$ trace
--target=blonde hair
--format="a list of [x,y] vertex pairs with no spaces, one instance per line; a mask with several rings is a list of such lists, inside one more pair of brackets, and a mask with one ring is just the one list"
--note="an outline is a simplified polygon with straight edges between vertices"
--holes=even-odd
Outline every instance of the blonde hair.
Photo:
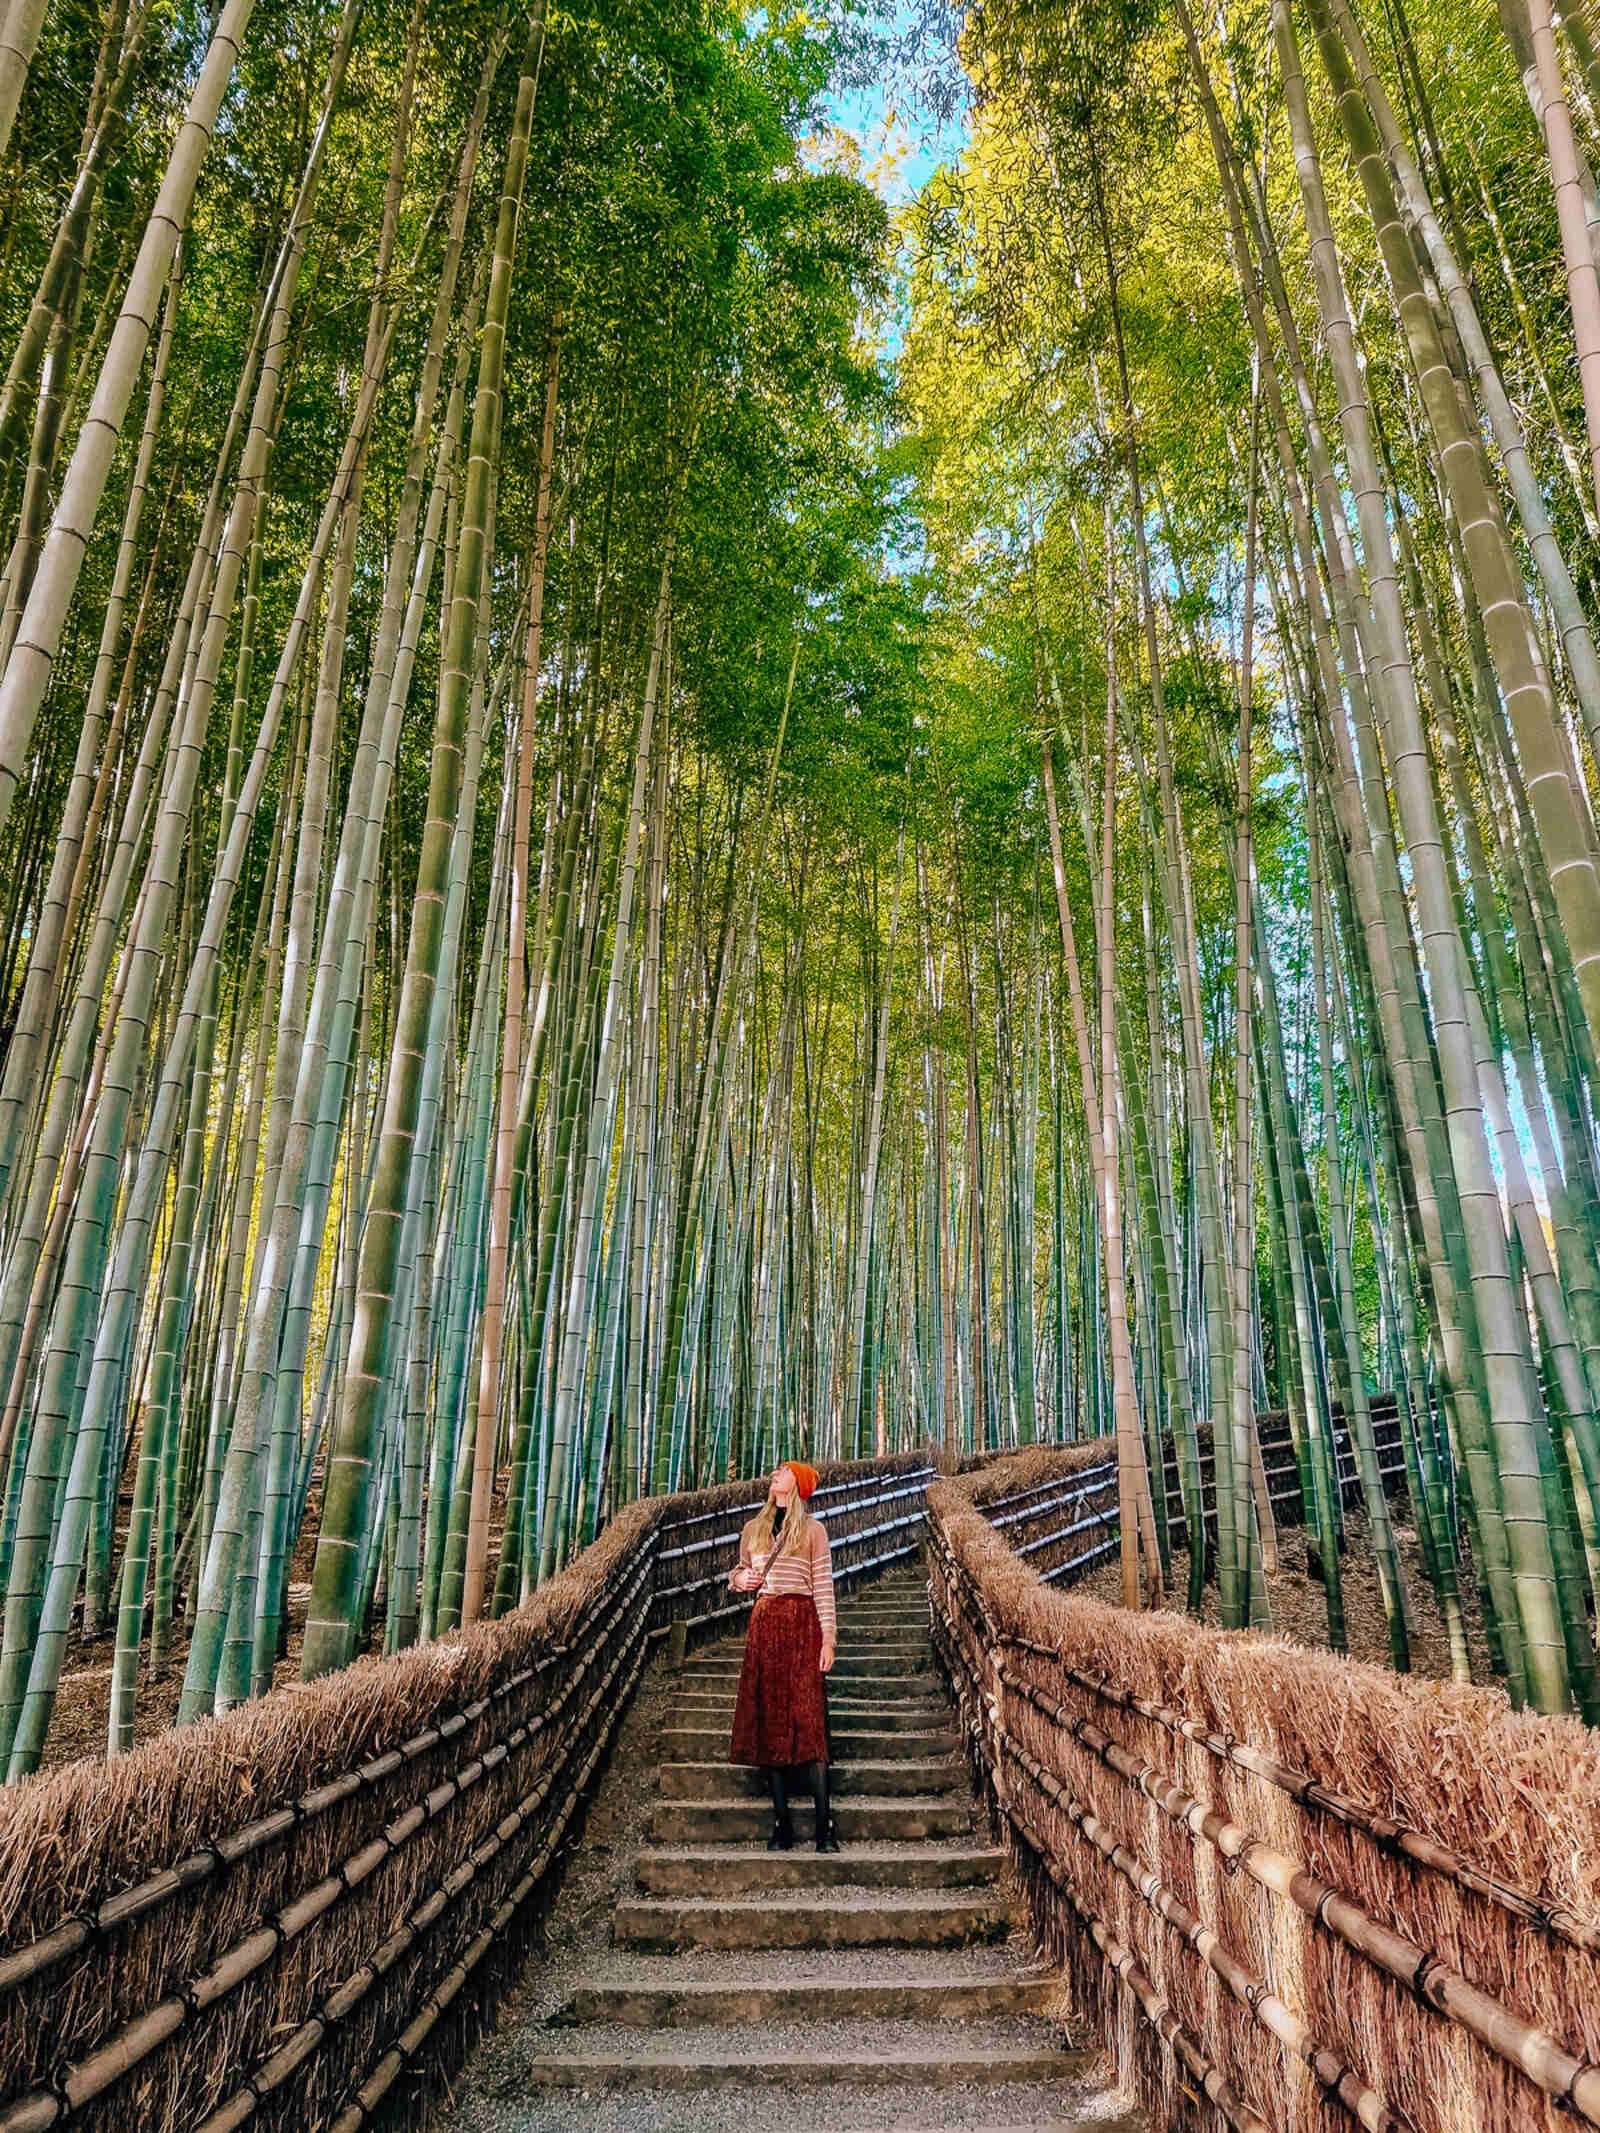
[[[797,1487],[791,1497],[779,1532],[777,1499],[769,1489],[768,1497],[755,1522],[751,1537],[751,1553],[764,1552],[785,1556],[801,1552],[806,1546],[812,1516]],[[773,1545],[776,1532],[778,1545]]]

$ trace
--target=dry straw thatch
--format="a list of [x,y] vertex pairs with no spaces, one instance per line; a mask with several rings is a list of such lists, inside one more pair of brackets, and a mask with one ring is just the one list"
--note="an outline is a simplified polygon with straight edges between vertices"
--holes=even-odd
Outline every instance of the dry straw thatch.
[[[518,1958],[651,1642],[675,1621],[701,1626],[722,1612],[739,1514],[760,1491],[747,1482],[633,1505],[521,1610],[441,1642],[274,1694],[108,1763],[78,1763],[0,1794],[0,2130],[78,2123],[113,2133],[170,2133],[238,2125],[355,2132],[413,2062],[425,2068],[449,2057]],[[845,1578],[915,1545],[930,1462],[918,1455],[822,1467],[818,1495]]]
[[1234,2125],[1264,2121],[1277,2133],[1392,2125],[1427,2133],[1536,2133],[1600,2115],[1600,1740],[1577,1721],[1513,1712],[1499,1692],[1420,1682],[1257,1635],[1221,1633],[1168,1613],[1133,1615],[1043,1583],[980,1512],[1057,1471],[1067,1486],[1098,1448],[1029,1453],[929,1491],[935,1615],[981,1777],[1015,1848],[1042,1935],[1067,1963],[1159,2125],[1215,2124],[1203,2087]]

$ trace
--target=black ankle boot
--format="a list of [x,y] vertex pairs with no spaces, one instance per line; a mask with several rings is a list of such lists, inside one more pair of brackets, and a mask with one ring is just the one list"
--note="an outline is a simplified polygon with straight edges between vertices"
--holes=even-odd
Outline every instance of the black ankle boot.
[[808,1765],[808,1776],[814,1807],[815,1850],[820,1854],[838,1852],[840,1848],[829,1802],[828,1791],[828,1764],[822,1760],[815,1760]]
[[794,1835],[782,1767],[769,1767],[767,1771],[769,1791],[774,1812],[774,1826],[766,1847],[771,1853],[793,1849]]

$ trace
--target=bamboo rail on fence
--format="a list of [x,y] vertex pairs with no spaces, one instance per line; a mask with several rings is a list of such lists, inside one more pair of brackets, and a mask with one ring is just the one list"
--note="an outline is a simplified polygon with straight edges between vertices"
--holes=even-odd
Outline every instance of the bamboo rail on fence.
[[[230,2133],[242,2126],[358,2133],[411,2075],[447,2062],[524,1947],[649,1651],[678,1623],[695,1633],[742,1609],[725,1588],[740,1524],[759,1504],[749,1483],[630,1505],[589,1548],[518,1611],[441,1643],[287,1689],[107,1764],[77,1764],[0,1794],[0,2133],[37,2133],[77,2123],[114,2133]],[[920,1547],[930,1458],[919,1452],[823,1468],[816,1500],[830,1530],[836,1575],[846,1584]]]
[[[1159,2128],[1226,2123],[1244,2132],[1547,2133],[1572,2121],[1600,2125],[1600,1741],[1577,1721],[1512,1712],[1499,1692],[1420,1682],[1267,1638],[1214,1631],[1176,1614],[1131,1615],[1060,1587],[1106,1551],[1074,1544],[1108,1515],[1085,1507],[1115,1484],[1102,1444],[1002,1458],[929,1490],[930,1588],[936,1650],[957,1697],[967,1749],[993,1820],[1014,1854],[1039,1935],[1103,2023],[1120,2071],[1137,2087]],[[1040,1576],[1029,1561],[1056,1543],[1071,1550]]]

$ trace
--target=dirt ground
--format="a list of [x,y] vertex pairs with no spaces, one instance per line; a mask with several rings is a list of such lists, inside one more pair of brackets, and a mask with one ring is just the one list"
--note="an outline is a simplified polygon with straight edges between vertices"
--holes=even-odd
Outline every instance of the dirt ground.
[[[106,1747],[114,1637],[111,1633],[71,1646],[71,1662],[63,1671],[54,1715],[41,1767],[51,1769],[79,1759],[103,1757]],[[153,1677],[148,1671],[147,1641],[135,1709],[135,1746],[169,1731],[176,1720],[187,1652],[187,1624],[180,1624],[176,1649],[162,1673]],[[310,1582],[294,1582],[289,1587],[290,1632],[286,1649],[274,1670],[274,1687],[296,1678]]]
[[[1308,1529],[1284,1527],[1279,1532],[1279,1570],[1269,1587],[1273,1631],[1315,1649],[1329,1646],[1326,1593],[1319,1568],[1307,1560],[1316,1554]],[[1391,1664],[1388,1630],[1367,1522],[1361,1513],[1347,1510],[1341,1572],[1349,1656],[1384,1666]],[[1411,1671],[1424,1678],[1446,1680],[1451,1676],[1450,1646],[1435,1591],[1426,1576],[1414,1527],[1396,1524],[1408,1610]],[[1474,1681],[1487,1684],[1493,1679],[1470,1567],[1463,1565],[1462,1608]],[[1077,1587],[1112,1605],[1120,1600],[1120,1570],[1115,1557],[1096,1566]],[[1180,1612],[1187,1584],[1187,1552],[1174,1552],[1169,1604]],[[1215,1581],[1207,1584],[1201,1618],[1214,1626],[1219,1618]]]
[[[79,1759],[103,1757],[105,1753],[115,1628],[86,1641],[75,1637],[69,1648],[41,1767],[52,1769]],[[161,1675],[148,1673],[148,1638],[144,1646],[135,1712],[135,1746],[161,1735],[175,1724],[187,1655],[189,1624],[186,1613],[175,1622],[172,1653]],[[318,1494],[314,1491],[291,1564],[287,1598],[286,1638],[272,1678],[275,1687],[298,1678],[319,1519]],[[491,1567],[497,1558],[504,1517],[503,1494],[497,1494],[491,1507]],[[114,1562],[119,1565],[129,1506],[125,1495],[120,1504]]]
[[[87,1641],[78,1638],[70,1645],[41,1767],[48,1770],[81,1759],[105,1756],[115,1638],[113,1628]],[[186,1614],[175,1621],[173,1649],[161,1674],[150,1674],[148,1637],[144,1642],[135,1712],[135,1746],[168,1731],[176,1721],[187,1655],[189,1624]],[[287,1595],[288,1636],[274,1671],[274,1687],[297,1678],[315,1542],[315,1522],[309,1518],[293,1559]],[[120,1541],[114,1561],[120,1562]]]

